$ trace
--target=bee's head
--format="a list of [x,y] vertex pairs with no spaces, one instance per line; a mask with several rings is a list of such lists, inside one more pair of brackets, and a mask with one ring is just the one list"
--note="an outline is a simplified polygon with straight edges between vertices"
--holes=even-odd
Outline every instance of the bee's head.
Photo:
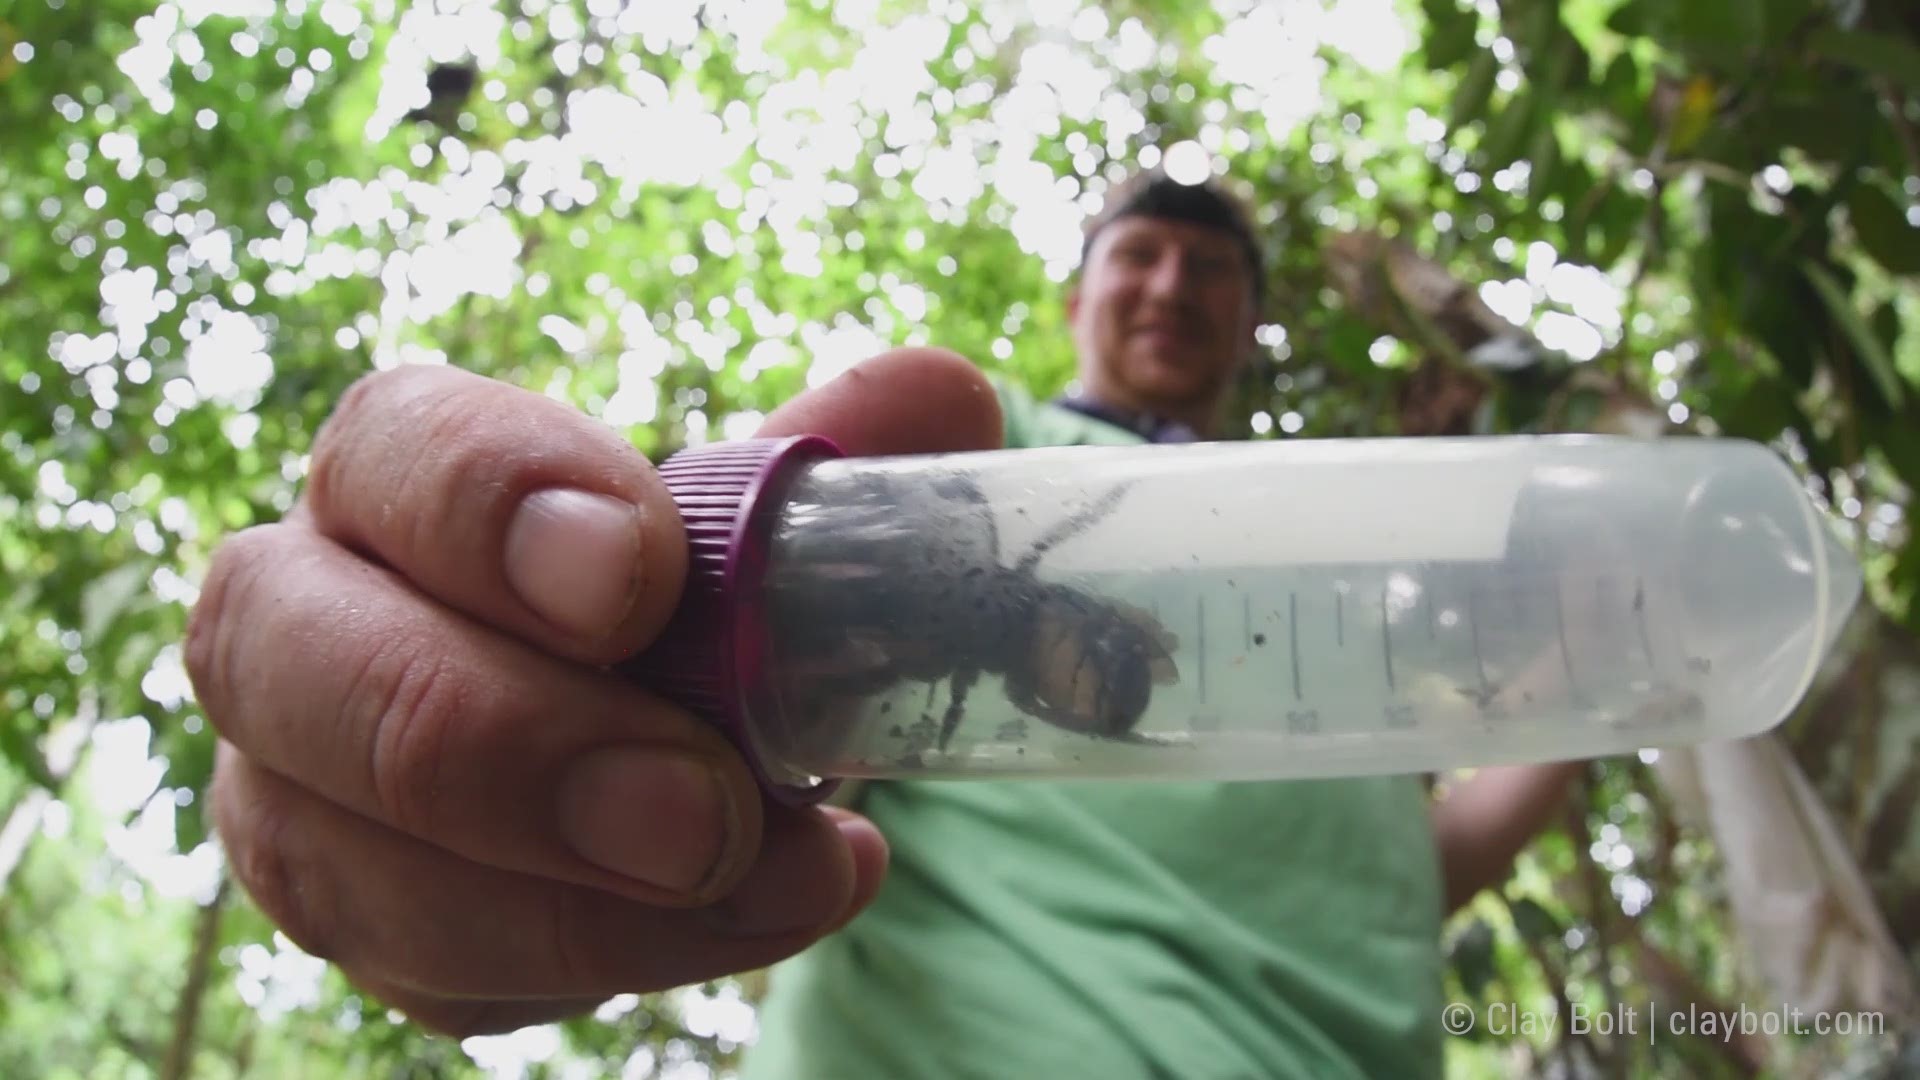
[[1031,675],[1036,696],[1062,725],[1091,734],[1113,736],[1129,733],[1147,711],[1155,684],[1171,681],[1176,674],[1170,652],[1171,637],[1149,614],[1126,606],[1090,602],[1078,595],[1059,594],[1041,605],[1030,661],[1036,666]]

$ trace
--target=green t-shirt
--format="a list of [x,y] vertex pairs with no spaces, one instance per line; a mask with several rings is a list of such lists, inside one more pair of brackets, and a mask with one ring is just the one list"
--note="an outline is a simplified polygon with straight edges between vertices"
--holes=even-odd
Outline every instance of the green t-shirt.
[[[1425,789],[1416,777],[1294,782],[872,782],[860,786],[857,805],[887,836],[893,853],[889,876],[874,904],[844,930],[776,968],[743,1073],[747,1080],[1232,1078],[1437,1077],[1441,1072],[1441,894]],[[1002,386],[1008,447],[1139,442],[1137,436]]]

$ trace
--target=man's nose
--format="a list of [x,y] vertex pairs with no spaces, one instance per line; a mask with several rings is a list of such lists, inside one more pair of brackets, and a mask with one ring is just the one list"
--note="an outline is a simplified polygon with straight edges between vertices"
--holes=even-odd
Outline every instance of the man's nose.
[[1183,298],[1191,289],[1193,277],[1184,255],[1175,249],[1161,254],[1155,261],[1149,272],[1146,283],[1147,291],[1149,295],[1171,300]]

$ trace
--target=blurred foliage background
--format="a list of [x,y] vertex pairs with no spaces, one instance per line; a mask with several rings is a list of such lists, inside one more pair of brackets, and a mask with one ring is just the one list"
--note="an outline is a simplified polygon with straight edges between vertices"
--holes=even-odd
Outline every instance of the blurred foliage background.
[[[1084,212],[1131,165],[1223,173],[1252,196],[1272,250],[1276,296],[1234,434],[1257,438],[1535,431],[1727,434],[1767,441],[1796,464],[1867,567],[1869,600],[1807,706],[1772,740],[1804,801],[1761,803],[1817,828],[1815,887],[1788,881],[1785,908],[1767,904],[1770,872],[1807,861],[1732,844],[1659,754],[1594,765],[1573,813],[1448,928],[1456,999],[1562,1011],[1662,1002],[1725,1009],[1803,1002],[1885,1012],[1884,1036],[1665,1037],[1476,1030],[1448,1047],[1455,1075],[1893,1075],[1915,1068],[1906,1000],[1919,938],[1920,552],[1907,518],[1920,450],[1920,10],[1904,0],[1042,0],[543,0],[397,3],[393,0],[0,0],[0,881],[0,1074],[23,1077],[720,1075],[752,1033],[756,976],[608,1004],[595,1019],[459,1044],[421,1037],[275,934],[227,882],[201,812],[212,747],[181,668],[179,636],[209,552],[223,534],[282,513],[302,480],[308,441],[341,390],[369,369],[450,362],[540,390],[603,418],[657,458],[686,443],[745,434],[777,403],[893,343],[939,343],[1046,394],[1072,377],[1062,302]],[[1793,974],[1827,964],[1822,988]]]

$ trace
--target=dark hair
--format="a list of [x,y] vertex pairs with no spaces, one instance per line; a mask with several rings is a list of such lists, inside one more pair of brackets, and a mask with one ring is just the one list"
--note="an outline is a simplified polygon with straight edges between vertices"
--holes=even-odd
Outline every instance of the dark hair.
[[1181,183],[1156,170],[1136,174],[1110,189],[1099,213],[1088,219],[1084,226],[1081,259],[1083,267],[1100,232],[1116,221],[1129,217],[1149,217],[1180,221],[1230,232],[1239,243],[1257,300],[1265,295],[1265,258],[1246,204],[1212,178],[1200,184]]

